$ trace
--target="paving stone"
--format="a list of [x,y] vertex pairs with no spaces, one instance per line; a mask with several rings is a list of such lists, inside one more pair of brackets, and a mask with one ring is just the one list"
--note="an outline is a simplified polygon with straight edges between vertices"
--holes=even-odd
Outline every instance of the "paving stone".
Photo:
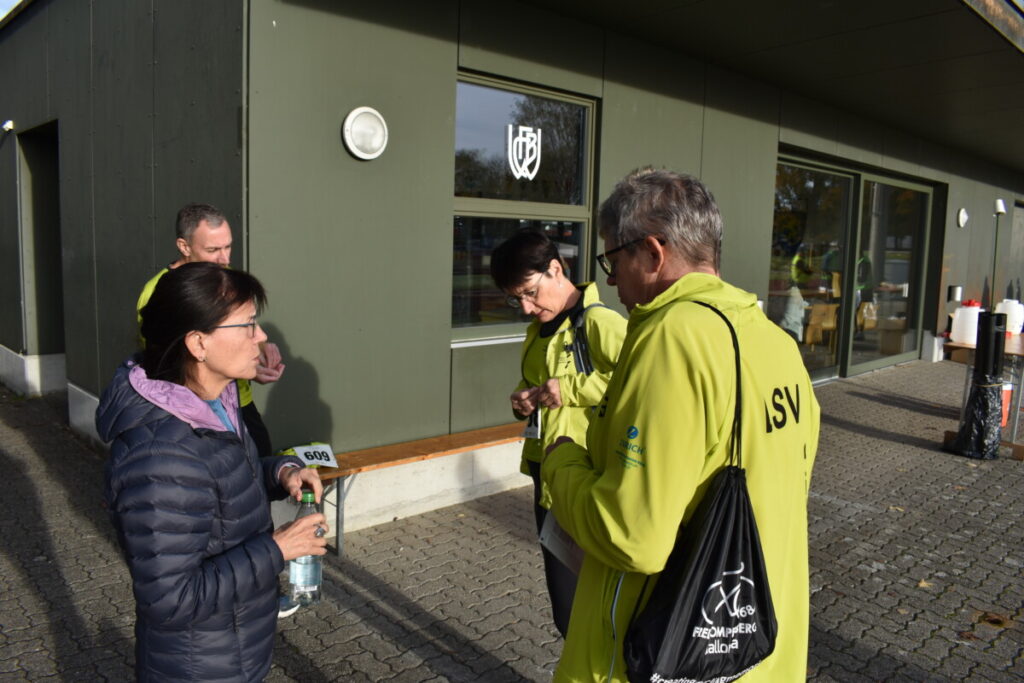
[[[1015,680],[1024,666],[1024,524],[1024,467],[1006,457],[977,463],[939,451],[942,430],[955,428],[963,365],[912,363],[816,387],[823,412],[822,432],[808,507],[811,579],[811,635],[807,678],[816,681]],[[328,558],[324,602],[281,621],[269,681],[547,681],[563,646],[553,627],[535,534],[530,488],[524,488],[346,535],[346,558]],[[59,398],[19,400],[0,389],[0,454],[14,474],[0,502],[0,536],[19,539],[0,553],[0,677],[5,681],[132,679],[134,610],[130,582],[100,500],[103,459],[59,426],[64,408]],[[979,612],[1010,616],[1015,626],[998,628],[976,623]],[[48,468],[39,453],[60,453],[66,469]]]

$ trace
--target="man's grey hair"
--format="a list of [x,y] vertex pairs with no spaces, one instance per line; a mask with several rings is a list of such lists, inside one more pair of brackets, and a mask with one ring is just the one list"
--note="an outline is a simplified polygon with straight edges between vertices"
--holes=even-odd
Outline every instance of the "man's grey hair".
[[721,242],[723,230],[721,215],[712,193],[694,176],[646,167],[633,171],[617,184],[612,193],[601,205],[599,215],[599,234],[615,246],[620,246],[649,235],[662,237],[669,248],[691,265],[712,265],[717,273],[720,269]]
[[185,205],[178,213],[176,221],[176,236],[190,243],[193,234],[201,222],[205,221],[212,227],[220,227],[227,219],[223,213],[211,205],[199,203]]

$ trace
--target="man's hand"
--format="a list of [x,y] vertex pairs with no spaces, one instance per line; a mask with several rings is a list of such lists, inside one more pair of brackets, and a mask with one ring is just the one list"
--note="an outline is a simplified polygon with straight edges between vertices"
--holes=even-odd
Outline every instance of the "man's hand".
[[551,378],[538,388],[537,402],[544,407],[550,409],[556,409],[562,407],[562,403],[560,395],[560,386],[558,378]]
[[512,393],[510,399],[514,413],[520,416],[525,417],[533,413],[537,406],[537,402],[541,387],[531,387],[524,390]]
[[282,486],[288,493],[289,497],[295,498],[297,501],[301,501],[303,487],[313,490],[316,502],[321,502],[323,487],[318,474],[314,468],[298,467],[283,467],[279,473],[279,480]]
[[276,344],[270,342],[266,342],[261,345],[260,356],[260,360],[254,380],[261,384],[267,384],[277,381],[281,376],[285,367],[282,361],[280,351]]
[[563,444],[570,443],[575,443],[572,438],[564,435],[557,438],[553,443],[549,444],[545,450],[545,458],[556,448]]

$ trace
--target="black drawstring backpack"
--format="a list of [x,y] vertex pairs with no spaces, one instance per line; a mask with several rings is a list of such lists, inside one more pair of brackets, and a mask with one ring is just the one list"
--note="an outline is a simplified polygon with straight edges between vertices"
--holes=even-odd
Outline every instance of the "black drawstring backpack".
[[715,475],[690,521],[680,531],[677,540],[643,610],[636,613],[648,586],[645,581],[624,640],[625,662],[630,683],[696,683],[702,681],[727,683],[749,671],[774,651],[777,627],[760,541],[742,467],[740,361],[738,340],[732,324],[719,310],[703,302],[694,302],[713,310],[729,326],[736,358],[736,402],[729,464]]

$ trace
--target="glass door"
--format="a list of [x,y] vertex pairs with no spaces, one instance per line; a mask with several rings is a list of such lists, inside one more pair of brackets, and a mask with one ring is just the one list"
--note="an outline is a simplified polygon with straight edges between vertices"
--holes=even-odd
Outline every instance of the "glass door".
[[927,247],[927,227],[930,220],[931,188],[885,179],[866,177],[862,181],[859,223],[854,264],[853,319],[848,374],[856,374],[918,357],[921,334],[921,303],[924,273],[923,262]]
[[844,297],[844,288],[850,289],[844,278],[848,268],[847,243],[850,237],[856,184],[854,175],[783,160],[777,165],[770,279],[765,309],[767,315],[791,336],[798,345],[807,368],[814,380],[838,375],[847,325],[851,317],[849,293]]

